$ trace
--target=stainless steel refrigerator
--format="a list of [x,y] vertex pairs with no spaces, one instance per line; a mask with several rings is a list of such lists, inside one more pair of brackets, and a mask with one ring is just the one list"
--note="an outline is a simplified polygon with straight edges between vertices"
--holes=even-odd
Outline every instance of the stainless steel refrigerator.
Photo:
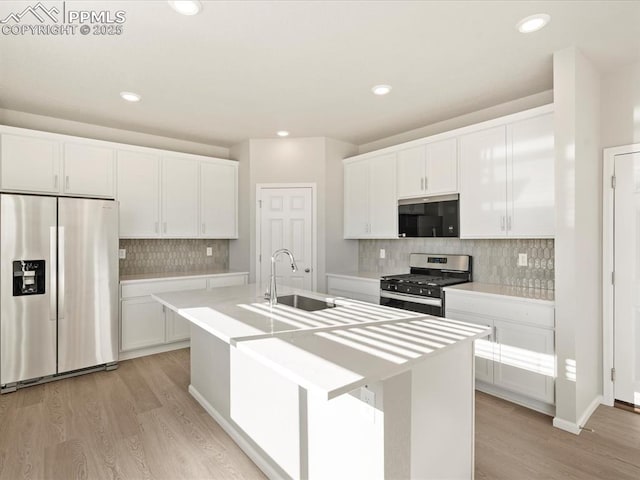
[[118,208],[115,201],[24,195],[2,194],[0,198],[0,382],[3,392],[11,391],[25,383],[49,380],[53,377],[97,366],[114,367],[118,358]]

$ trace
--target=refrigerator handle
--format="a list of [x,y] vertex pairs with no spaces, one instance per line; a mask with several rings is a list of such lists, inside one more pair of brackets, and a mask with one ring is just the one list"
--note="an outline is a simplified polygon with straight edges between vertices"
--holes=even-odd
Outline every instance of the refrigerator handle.
[[65,244],[64,227],[58,227],[58,303],[58,312],[59,320],[64,318],[65,304]]
[[50,260],[49,265],[50,287],[49,297],[50,299],[50,321],[56,321],[57,317],[57,278],[56,274],[57,270],[57,242],[56,227],[52,226],[50,229]]

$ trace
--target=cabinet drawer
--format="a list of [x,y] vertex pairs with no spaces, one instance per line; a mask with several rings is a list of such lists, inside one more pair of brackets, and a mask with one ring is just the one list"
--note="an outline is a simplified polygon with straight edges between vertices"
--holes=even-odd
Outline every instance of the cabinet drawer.
[[453,310],[471,313],[473,315],[485,316],[498,319],[503,319],[514,322],[524,323],[547,328],[555,328],[554,307],[550,305],[546,305],[505,297],[498,297],[487,295],[472,294],[468,295],[447,291],[445,298],[445,311]]
[[209,278],[207,281],[207,288],[212,288],[228,286],[243,285],[247,283],[247,275],[235,275],[233,276],[221,276]]
[[206,278],[198,278],[194,279],[177,280],[159,281],[155,281],[147,283],[139,283],[122,285],[122,290],[121,297],[126,298],[143,296],[158,293],[174,291],[189,290],[205,289],[207,285],[207,282]]

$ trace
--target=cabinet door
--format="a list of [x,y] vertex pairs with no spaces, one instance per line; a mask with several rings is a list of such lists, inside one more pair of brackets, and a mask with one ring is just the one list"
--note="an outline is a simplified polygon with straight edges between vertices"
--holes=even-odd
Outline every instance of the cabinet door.
[[120,237],[129,238],[149,238],[160,237],[160,157],[151,154],[128,151],[117,151],[117,196],[120,206]]
[[368,237],[377,238],[398,238],[398,216],[396,186],[396,155],[392,154],[373,158],[369,160],[370,165],[369,174],[370,181],[369,188],[369,230]]
[[461,237],[472,238],[498,238],[506,236],[506,201],[507,195],[506,176],[506,128],[502,126],[473,133],[460,137],[461,186],[460,191],[460,227]]
[[2,134],[0,138],[0,185],[3,190],[12,190],[33,192],[56,193],[60,192],[59,171],[60,142],[35,136],[29,136],[6,134]]
[[365,238],[369,230],[369,163],[365,160],[344,165],[344,238]]
[[554,403],[555,354],[554,349],[554,330],[528,326],[495,320],[494,371],[494,381],[495,385],[550,404]]
[[548,114],[515,123],[507,127],[508,147],[508,167],[509,185],[508,196],[509,202],[508,235],[522,237],[532,237],[555,236],[555,224],[554,167],[555,161],[553,115]]
[[198,161],[190,158],[172,157],[164,157],[162,163],[163,167],[162,174],[162,236],[172,238],[192,238],[198,236],[198,178],[199,172]]
[[437,142],[426,145],[426,173],[424,182],[425,188],[427,194],[446,194],[458,192],[458,171],[457,148],[457,138]]
[[203,161],[200,165],[200,236],[207,238],[237,238],[237,172],[238,168],[237,164],[208,163]]
[[114,198],[114,149],[105,147],[85,144],[64,143],[63,168],[64,174],[63,193],[73,195],[93,196]]
[[190,339],[190,322],[173,311],[165,307],[164,309],[166,324],[166,342],[168,343],[186,340]]
[[165,343],[165,319],[162,306],[149,296],[122,300],[121,331],[121,351],[131,350],[158,345]]
[[420,146],[411,149],[403,150],[397,153],[397,194],[398,198],[403,198],[425,195],[425,178],[426,146]]

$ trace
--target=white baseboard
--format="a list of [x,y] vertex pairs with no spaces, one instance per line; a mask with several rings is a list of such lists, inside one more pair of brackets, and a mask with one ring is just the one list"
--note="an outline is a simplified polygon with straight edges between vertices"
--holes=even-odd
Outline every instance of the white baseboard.
[[186,340],[184,341],[178,342],[149,347],[130,351],[120,352],[118,359],[120,361],[161,353],[179,349],[186,348],[190,347],[190,340]]
[[270,462],[247,441],[241,432],[224,418],[198,391],[193,385],[189,385],[188,391],[192,396],[223,429],[244,452],[270,480],[286,480],[283,476],[274,469]]
[[553,417],[555,414],[555,406],[538,400],[533,399],[524,395],[518,394],[484,382],[476,380],[475,386],[476,390],[528,408]]
[[574,434],[579,435],[591,416],[603,401],[602,395],[598,395],[592,401],[580,417],[577,423],[575,423],[555,417],[553,420],[553,426]]

